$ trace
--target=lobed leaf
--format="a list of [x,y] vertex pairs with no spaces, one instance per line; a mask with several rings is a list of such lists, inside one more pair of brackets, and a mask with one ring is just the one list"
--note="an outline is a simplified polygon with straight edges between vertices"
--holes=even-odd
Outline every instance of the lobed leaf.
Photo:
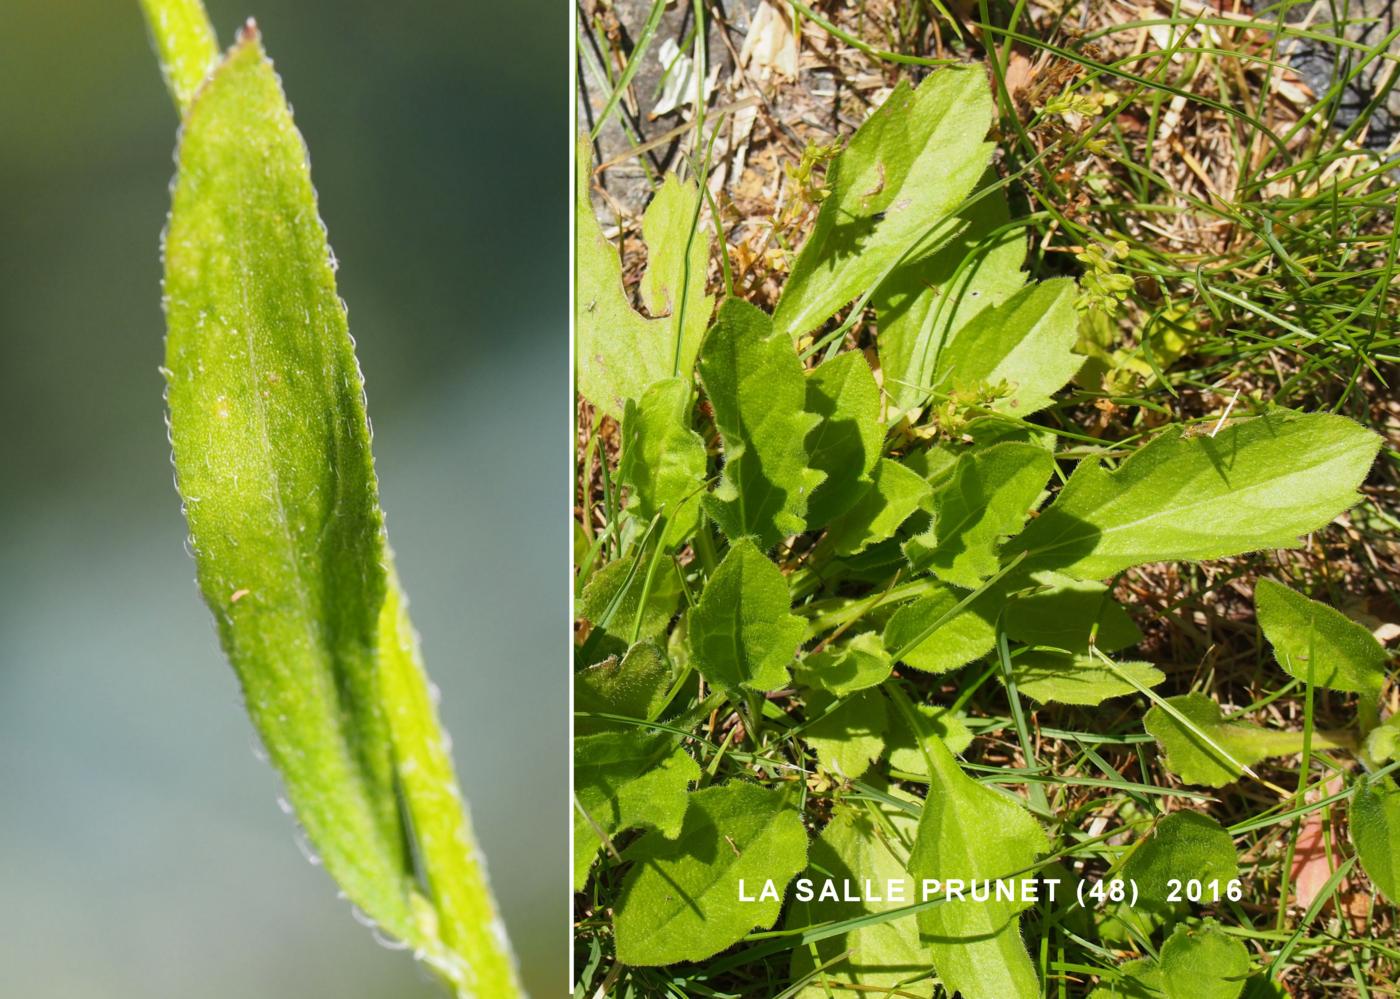
[[1250,969],[1249,955],[1244,943],[1226,932],[1212,921],[1198,928],[1178,927],[1162,948],[1159,959],[1164,994],[1170,999],[1238,999],[1244,988]]
[[[664,707],[671,679],[670,665],[662,648],[653,641],[643,641],[631,646],[622,657],[613,656],[576,672],[573,677],[574,707],[575,712],[615,714],[644,720],[653,720]],[[617,724],[598,719],[575,718],[575,732],[584,733],[613,727]]]
[[811,686],[816,686],[841,696],[876,686],[891,674],[893,664],[877,632],[865,632],[855,636],[843,645],[825,649],[807,656],[801,664],[801,679]]
[[587,138],[580,138],[576,147],[574,300],[579,392],[605,414],[621,420],[627,399],[639,399],[647,387],[658,381],[676,377],[688,379],[714,301],[704,295],[709,244],[705,231],[692,231],[699,192],[691,181],[683,184],[670,174],[643,216],[643,230],[651,262],[641,284],[644,302],[656,318],[648,319],[632,308],[622,281],[621,262],[617,250],[603,234],[590,201],[591,148]]
[[1098,582],[1077,580],[1048,572],[1037,577],[1045,588],[1013,598],[1004,610],[1004,628],[1010,639],[1027,644],[1076,653],[1087,652],[1091,644],[1101,652],[1110,653],[1135,645],[1143,636],[1125,609],[1112,597],[1108,587]]
[[949,618],[948,616],[964,597],[963,593],[950,587],[936,586],[931,592],[900,608],[890,617],[883,634],[883,642],[891,655],[916,668],[935,673],[946,672],[985,656],[996,645],[995,618],[998,596],[990,592]]
[[[1198,928],[1179,927],[1162,947],[1158,960],[1143,959],[1126,963],[1119,970],[1119,977],[1107,984],[1099,986],[1090,995],[1090,999],[1239,999],[1247,984],[1255,985],[1258,980],[1249,980],[1250,962],[1246,946],[1211,921]],[[1265,984],[1260,983],[1259,995],[1278,995]]]
[[578,604],[577,614],[623,643],[619,648],[624,650],[634,631],[642,639],[657,637],[675,614],[681,600],[681,582],[672,564],[666,562],[653,579],[650,590],[646,590],[647,565],[639,558],[643,553],[637,550],[636,557],[619,559],[597,570],[587,582]]
[[828,531],[828,539],[837,555],[853,555],[891,537],[933,492],[924,477],[891,459],[883,458],[876,464],[872,484],[849,510],[832,522]]
[[649,733],[633,730],[575,737],[574,744],[574,787],[573,876],[575,892],[583,889],[592,863],[603,845],[598,830],[610,837],[633,826],[647,826],[672,839],[680,833],[688,802],[687,786],[700,777],[699,767],[668,733]]
[[634,863],[623,884],[614,917],[617,959],[624,964],[648,966],[701,960],[729,947],[754,928],[771,926],[781,911],[781,900],[739,902],[739,881],[744,878],[746,894],[757,899],[766,880],[772,879],[780,895],[789,881],[806,865],[807,837],[800,815],[782,791],[766,789],[754,784],[734,781],[690,794],[680,835],[672,841],[658,833],[646,833],[626,855]]

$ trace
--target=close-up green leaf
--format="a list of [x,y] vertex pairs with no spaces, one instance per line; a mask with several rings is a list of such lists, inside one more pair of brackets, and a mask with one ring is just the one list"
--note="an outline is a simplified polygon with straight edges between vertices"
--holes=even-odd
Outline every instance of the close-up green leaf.
[[1352,838],[1363,870],[1382,894],[1392,900],[1400,897],[1400,791],[1392,778],[1373,778],[1367,779],[1356,789],[1348,815]]
[[714,684],[737,690],[741,687],[762,691],[777,689],[789,680],[789,669],[804,631],[801,620],[788,612],[790,597],[787,582],[780,571],[751,541],[741,540],[733,546],[706,586],[691,616],[689,638],[695,668]]
[[1261,630],[1269,642],[1279,665],[1293,677],[1328,689],[1356,692],[1377,698],[1385,679],[1387,653],[1365,627],[1350,620],[1334,608],[1308,598],[1270,579],[1260,579],[1256,592],[1257,612]]
[[1085,579],[1103,579],[1138,564],[1167,560],[1203,560],[1267,548],[1296,548],[1303,535],[1322,527],[1357,502],[1356,489],[1367,474],[1380,444],[1379,438],[1348,419],[1331,415],[1275,411],[1225,426],[1213,434],[1188,435],[1176,430],[1159,436],[1110,471],[1094,458],[1081,462],[1052,505],[1017,539],[1014,548],[1028,553],[1028,564]]

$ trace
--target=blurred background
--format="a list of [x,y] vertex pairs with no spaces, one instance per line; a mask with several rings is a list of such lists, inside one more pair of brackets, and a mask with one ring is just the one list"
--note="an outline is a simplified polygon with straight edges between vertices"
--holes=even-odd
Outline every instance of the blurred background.
[[[33,999],[407,998],[438,995],[405,954],[381,949],[355,921],[327,875],[300,855],[270,767],[255,759],[235,683],[193,582],[163,424],[158,241],[167,208],[176,126],[135,0],[6,0],[0,7],[0,685],[0,996]],[[313,169],[367,383],[383,497],[395,549],[498,895],[533,995],[556,996],[567,977],[566,769],[568,397],[566,288],[568,8],[541,0],[486,5],[408,0],[205,0],[225,45],[246,16],[256,15],[312,152]]]

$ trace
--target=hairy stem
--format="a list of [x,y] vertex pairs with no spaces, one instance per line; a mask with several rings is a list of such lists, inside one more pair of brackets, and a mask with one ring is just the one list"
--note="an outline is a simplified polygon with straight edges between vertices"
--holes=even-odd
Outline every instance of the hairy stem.
[[219,61],[220,51],[215,33],[201,0],[139,0],[152,36],[166,85],[179,112],[183,115],[205,78]]

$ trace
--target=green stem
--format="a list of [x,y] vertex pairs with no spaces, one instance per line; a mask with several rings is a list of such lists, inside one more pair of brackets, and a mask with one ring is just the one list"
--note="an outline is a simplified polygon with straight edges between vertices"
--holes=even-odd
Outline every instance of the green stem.
[[186,112],[199,88],[220,59],[220,50],[214,30],[201,0],[139,0],[152,36],[166,85],[181,115]]
[[417,641],[397,579],[392,570],[380,623],[379,684],[388,721],[405,814],[427,897],[413,898],[421,936],[422,960],[453,987],[459,999],[516,999],[524,994],[490,887],[465,802],[459,790],[448,746],[433,704]]

